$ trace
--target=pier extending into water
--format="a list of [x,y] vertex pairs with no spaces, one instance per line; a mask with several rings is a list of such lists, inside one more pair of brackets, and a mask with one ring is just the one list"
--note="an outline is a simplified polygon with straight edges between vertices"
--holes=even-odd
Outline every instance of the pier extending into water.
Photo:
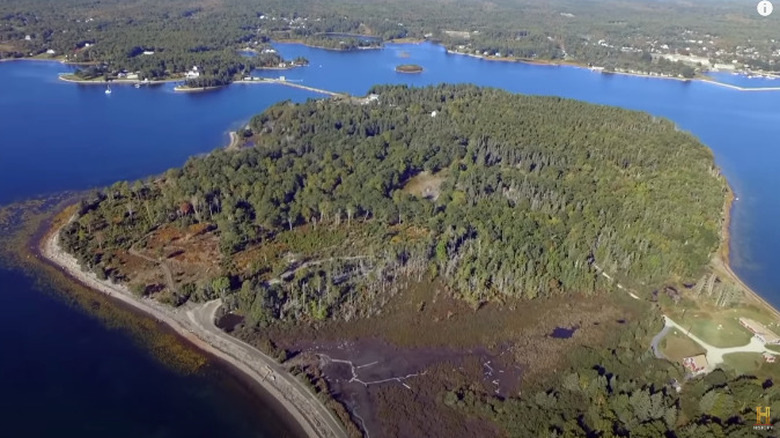
[[349,96],[345,93],[340,93],[318,88],[308,86],[298,83],[283,79],[261,78],[254,78],[248,81],[247,79],[235,81],[235,83],[248,84],[277,84],[305,90],[334,97],[344,97]]
[[780,86],[776,87],[743,87],[735,85],[717,81],[709,80],[702,80],[703,82],[740,91],[751,91],[755,92],[762,91],[780,91]]

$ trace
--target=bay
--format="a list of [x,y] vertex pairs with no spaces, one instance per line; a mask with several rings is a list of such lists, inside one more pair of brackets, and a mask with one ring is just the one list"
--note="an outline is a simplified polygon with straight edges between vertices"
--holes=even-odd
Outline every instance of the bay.
[[[558,96],[645,111],[670,119],[708,144],[737,195],[731,223],[733,267],[743,280],[775,306],[780,308],[780,271],[774,249],[780,246],[780,235],[775,224],[780,214],[780,199],[774,189],[780,185],[778,132],[780,128],[779,92],[743,92],[707,83],[604,74],[580,68],[490,61],[447,53],[442,47],[428,43],[389,45],[383,49],[341,52],[310,48],[297,44],[274,44],[286,58],[307,57],[310,66],[287,71],[256,71],[254,75],[285,78],[310,86],[362,96],[375,84],[387,83],[417,86],[441,83],[473,83],[521,93]],[[102,86],[65,84],[55,76],[70,69],[58,63],[36,62],[0,62],[0,205],[61,190],[82,189],[152,175],[184,163],[189,156],[202,154],[227,143],[227,132],[244,125],[249,118],[277,101],[300,101],[320,95],[293,88],[267,84],[239,84],[206,93],[175,93],[172,84],[150,87],[114,86],[112,95],[106,95]],[[21,274],[3,270],[0,274],[0,297],[7,309],[19,308],[5,317],[0,345],[3,360],[0,383],[5,399],[0,419],[19,419],[11,425],[32,423],[34,418],[48,418],[75,436],[133,436],[85,430],[81,422],[67,420],[70,416],[84,420],[92,411],[141,436],[183,436],[195,430],[236,426],[221,436],[253,436],[259,412],[267,409],[239,395],[221,378],[180,376],[157,362],[121,331],[103,328],[97,321],[37,290]],[[740,85],[776,81],[717,75],[717,79]],[[403,63],[420,64],[425,70],[419,74],[398,74],[393,69]],[[278,426],[272,416],[259,421],[270,429]],[[149,390],[157,395],[158,402],[144,398]],[[41,424],[34,424],[40,435],[48,435]],[[191,420],[193,429],[181,424],[182,417]]]

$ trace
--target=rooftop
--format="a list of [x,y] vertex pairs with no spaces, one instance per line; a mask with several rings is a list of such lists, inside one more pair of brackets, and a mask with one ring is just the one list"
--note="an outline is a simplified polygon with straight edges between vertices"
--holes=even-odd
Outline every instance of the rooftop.
[[780,337],[762,324],[756,321],[749,318],[741,317],[739,320],[742,325],[750,330],[753,334],[758,336],[762,338],[765,343],[774,344],[780,343]]

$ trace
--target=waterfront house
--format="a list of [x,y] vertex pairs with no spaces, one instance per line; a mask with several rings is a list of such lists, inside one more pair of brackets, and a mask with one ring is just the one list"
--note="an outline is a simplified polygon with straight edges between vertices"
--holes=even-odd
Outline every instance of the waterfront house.
[[200,77],[200,73],[197,66],[193,66],[191,70],[190,70],[185,73],[185,77],[188,79],[192,79]]

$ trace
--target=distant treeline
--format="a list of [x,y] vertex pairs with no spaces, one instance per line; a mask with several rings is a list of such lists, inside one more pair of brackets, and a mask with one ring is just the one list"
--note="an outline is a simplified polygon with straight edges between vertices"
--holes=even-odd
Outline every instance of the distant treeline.
[[[614,0],[594,2],[563,0],[550,4],[533,0],[506,2],[465,1],[454,4],[441,1],[421,2],[409,0],[372,1],[268,0],[258,3],[245,0],[226,0],[195,5],[183,0],[168,1],[162,4],[148,0],[105,0],[97,7],[88,0],[63,0],[54,8],[42,0],[9,0],[0,4],[0,58],[37,55],[51,50],[74,61],[107,63],[110,69],[138,70],[151,79],[185,71],[193,65],[203,66],[214,77],[230,77],[251,67],[274,65],[280,61],[277,56],[249,61],[241,59],[234,51],[246,46],[259,47],[270,38],[296,39],[312,45],[348,50],[374,45],[395,38],[436,39],[453,50],[515,58],[574,62],[606,68],[658,72],[689,77],[694,75],[694,67],[651,57],[650,49],[664,47],[671,52],[688,53],[691,48],[710,46],[714,62],[745,64],[765,70],[777,70],[774,54],[779,48],[771,22],[731,2],[715,2],[703,10],[682,1],[664,2],[663,7],[651,1],[626,2]],[[367,35],[377,40],[354,37],[334,38],[328,34]],[[140,55],[154,50],[155,56]]]

